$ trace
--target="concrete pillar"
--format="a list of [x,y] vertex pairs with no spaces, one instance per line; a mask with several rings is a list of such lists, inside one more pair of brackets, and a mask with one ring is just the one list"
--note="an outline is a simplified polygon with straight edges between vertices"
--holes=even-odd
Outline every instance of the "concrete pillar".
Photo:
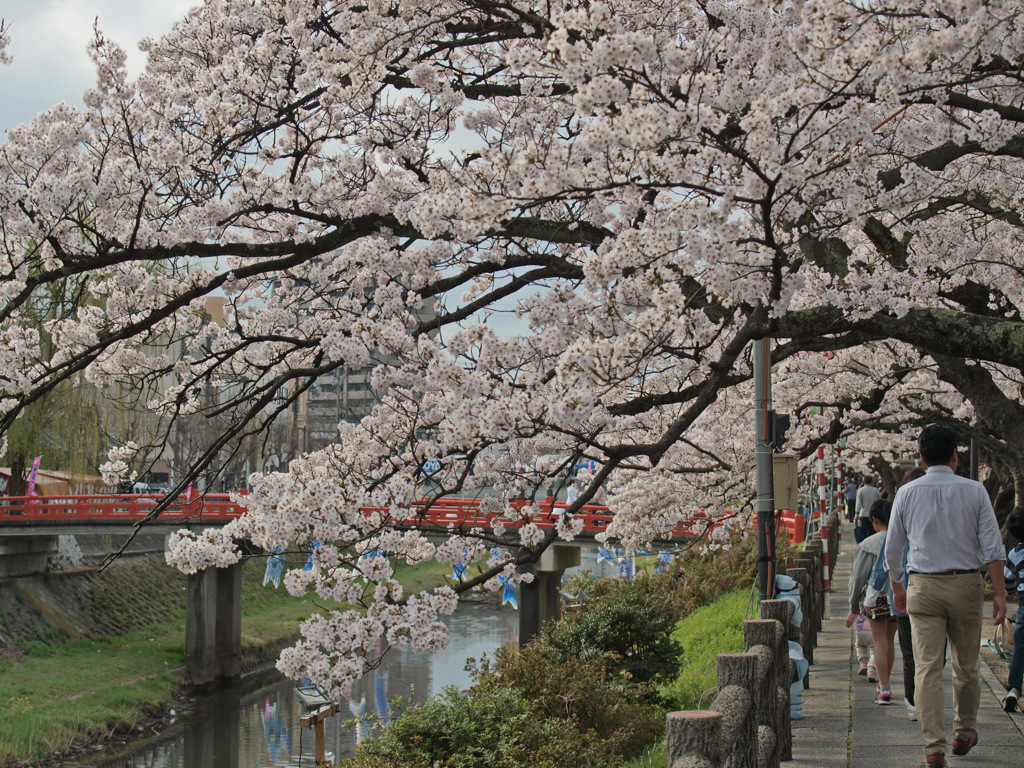
[[207,568],[187,576],[186,632],[185,665],[187,678],[190,685],[198,687],[206,687],[212,685],[220,674],[216,656],[217,570],[213,568]]
[[218,684],[229,683],[241,675],[241,563],[225,568],[208,568],[188,576],[187,585],[185,665],[189,684],[196,687],[208,687]]
[[581,559],[581,548],[577,545],[554,544],[543,552],[537,563],[521,567],[524,572],[531,572],[535,575],[531,584],[522,584],[520,592],[519,621],[519,642],[521,647],[527,644],[531,639],[539,634],[541,627],[546,620],[558,618],[561,614],[560,584],[565,571],[569,567],[579,566]]
[[216,606],[216,658],[220,676],[224,682],[236,680],[241,676],[242,566],[240,562],[231,566],[217,569]]
[[530,563],[520,566],[520,572],[525,573],[532,573],[534,577],[533,581],[521,583],[519,601],[519,644],[521,648],[539,634],[541,625],[541,589],[537,574],[536,563]]

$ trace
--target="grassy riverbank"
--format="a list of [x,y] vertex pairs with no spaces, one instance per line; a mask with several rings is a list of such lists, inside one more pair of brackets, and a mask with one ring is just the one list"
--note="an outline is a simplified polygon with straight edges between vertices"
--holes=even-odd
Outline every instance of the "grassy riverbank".
[[[116,636],[72,640],[59,646],[30,641],[20,653],[0,657],[0,766],[29,765],[55,759],[87,742],[129,738],[173,704],[180,682],[171,672],[183,664],[185,630],[183,609],[179,618],[139,627]],[[261,587],[263,561],[246,564],[243,580],[243,652],[297,635],[299,623],[315,609],[312,601],[291,599],[282,589]],[[452,567],[431,563],[399,571],[399,578],[408,592],[441,583]],[[183,589],[184,578],[167,568],[165,590],[169,594]],[[117,604],[105,608],[113,612],[133,603],[133,595],[118,595]],[[171,600],[172,606],[184,601]]]

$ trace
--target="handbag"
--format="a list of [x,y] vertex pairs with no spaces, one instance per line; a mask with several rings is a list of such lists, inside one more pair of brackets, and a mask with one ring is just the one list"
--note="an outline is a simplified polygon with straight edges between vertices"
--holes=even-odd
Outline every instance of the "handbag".
[[889,618],[892,614],[891,607],[887,593],[875,591],[874,596],[868,595],[867,599],[864,606],[866,614],[872,619],[880,619]]

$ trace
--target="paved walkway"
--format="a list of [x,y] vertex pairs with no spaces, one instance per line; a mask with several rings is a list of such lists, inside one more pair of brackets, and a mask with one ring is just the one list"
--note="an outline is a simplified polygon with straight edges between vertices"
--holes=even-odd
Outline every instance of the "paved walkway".
[[[918,766],[923,758],[923,742],[918,723],[909,721],[903,701],[902,664],[898,644],[892,676],[893,705],[889,707],[874,705],[875,685],[855,674],[856,660],[852,643],[852,631],[843,625],[847,612],[848,580],[855,551],[852,530],[849,523],[844,523],[842,547],[835,570],[829,608],[815,651],[815,663],[810,669],[810,689],[804,693],[804,719],[793,723],[793,761],[784,765],[805,768],[894,768]],[[1024,766],[1024,714],[1003,712],[999,702],[1004,690],[989,666],[982,663],[982,697],[978,722],[979,744],[966,757],[947,755],[947,763],[953,768],[970,767],[1014,768]],[[947,727],[952,741],[952,691],[950,667],[947,663],[944,679]],[[982,637],[992,631],[988,620]]]

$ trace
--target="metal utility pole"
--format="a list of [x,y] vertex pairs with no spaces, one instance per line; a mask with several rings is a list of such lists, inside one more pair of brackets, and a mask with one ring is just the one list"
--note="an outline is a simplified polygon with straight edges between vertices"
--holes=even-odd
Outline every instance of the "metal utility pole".
[[753,364],[755,399],[755,458],[757,495],[758,549],[758,583],[760,600],[773,599],[776,569],[775,534],[774,483],[773,473],[772,412],[770,370],[770,339],[764,338],[753,341]]

